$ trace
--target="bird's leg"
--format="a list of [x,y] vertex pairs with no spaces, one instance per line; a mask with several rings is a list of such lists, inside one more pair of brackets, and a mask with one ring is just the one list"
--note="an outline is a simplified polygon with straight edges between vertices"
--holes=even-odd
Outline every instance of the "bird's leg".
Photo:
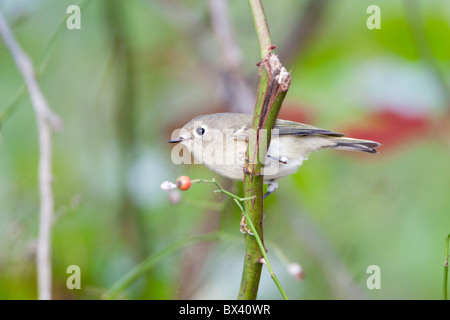
[[278,188],[278,184],[277,181],[273,180],[269,180],[268,182],[267,191],[264,195],[263,198],[264,199],[269,195],[273,193]]
[[278,161],[279,163],[286,164],[288,163],[288,159],[285,157],[280,157],[280,158],[267,154],[267,157],[274,160]]

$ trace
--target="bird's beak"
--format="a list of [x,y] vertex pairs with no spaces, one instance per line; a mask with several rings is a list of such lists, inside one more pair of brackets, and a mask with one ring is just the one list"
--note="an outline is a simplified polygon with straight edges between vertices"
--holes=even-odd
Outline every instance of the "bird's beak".
[[178,143],[184,140],[183,139],[182,137],[178,137],[178,138],[168,141],[168,143]]

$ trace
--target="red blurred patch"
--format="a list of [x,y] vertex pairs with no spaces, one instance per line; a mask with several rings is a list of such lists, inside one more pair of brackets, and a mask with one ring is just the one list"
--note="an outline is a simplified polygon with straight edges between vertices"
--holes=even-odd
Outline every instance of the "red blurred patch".
[[290,101],[285,102],[280,110],[278,117],[280,119],[293,121],[308,124],[314,123],[314,116],[313,112],[314,108],[306,106]]
[[430,127],[430,120],[427,116],[409,115],[404,115],[392,110],[385,109],[369,114],[367,118],[357,124],[348,127],[341,131],[349,137],[363,139],[372,140],[381,143],[384,151],[391,149],[400,145],[406,144],[424,135],[428,134]]

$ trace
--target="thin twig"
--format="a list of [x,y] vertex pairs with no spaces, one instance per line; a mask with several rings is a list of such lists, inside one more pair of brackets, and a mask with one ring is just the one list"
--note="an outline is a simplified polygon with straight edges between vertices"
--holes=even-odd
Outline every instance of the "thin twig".
[[274,272],[270,264],[264,245],[261,240],[253,223],[248,214],[244,209],[237,199],[238,198],[234,198],[234,199],[236,203],[245,215],[246,221],[257,242],[262,254],[264,259],[264,263],[267,267],[270,273],[271,277],[279,290],[282,296],[285,300],[289,300],[284,290]]
[[35,112],[38,130],[40,155],[39,158],[39,180],[40,202],[40,220],[38,241],[37,248],[37,261],[38,295],[39,299],[44,300],[51,299],[51,254],[50,250],[51,232],[51,228],[54,208],[52,188],[51,184],[52,180],[52,145],[51,132],[52,128],[58,130],[62,127],[62,122],[58,116],[52,112],[37,82],[34,69],[31,61],[22,49],[14,37],[6,21],[0,12],[0,32],[6,45],[10,51],[18,69],[22,75],[29,92],[30,98]]
[[199,179],[192,180],[192,183],[197,183],[201,182],[206,183],[211,183],[215,184],[218,188],[217,192],[221,192],[231,197],[235,202],[245,217],[246,221],[249,226],[253,236],[254,236],[264,259],[264,263],[267,267],[269,271],[272,278],[284,299],[286,300],[288,299],[284,290],[274,272],[271,266],[263,243],[247,211],[246,211],[241,203],[248,200],[252,200],[254,197],[246,198],[242,198],[226,190],[214,179],[209,180]]
[[225,233],[218,231],[210,233],[186,237],[175,242],[169,245],[164,249],[153,254],[147,258],[126,274],[113,285],[111,289],[106,292],[103,296],[104,299],[116,299],[120,293],[133,283],[140,277],[150,270],[155,264],[164,258],[177,251],[181,248],[188,245],[200,242],[207,242],[230,239],[232,237]]
[[239,201],[244,201],[253,199],[253,197],[243,198],[240,197],[228,191],[222,187],[218,181],[213,178],[209,180],[203,179],[195,179],[190,182],[193,183],[212,183],[216,185],[218,189],[214,192],[221,192]]
[[[64,14],[61,19],[57,28],[54,32],[48,43],[40,61],[37,65],[35,69],[36,70],[35,74],[38,79],[43,73],[50,59],[52,51],[54,48],[57,41],[59,34],[66,29],[67,14]],[[11,116],[21,105],[19,103],[25,95],[27,91],[25,83],[17,92],[11,100],[11,101],[2,111],[0,115],[0,127],[4,125],[4,124]],[[84,0],[78,4],[82,13],[86,9],[89,4],[94,1]]]

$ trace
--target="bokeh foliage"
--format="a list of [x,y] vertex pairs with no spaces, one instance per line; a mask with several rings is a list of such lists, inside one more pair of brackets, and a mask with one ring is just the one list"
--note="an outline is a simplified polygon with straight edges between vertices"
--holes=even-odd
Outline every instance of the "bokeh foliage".
[[[231,205],[221,215],[211,201],[223,201],[225,196],[214,194],[211,185],[196,185],[181,194],[181,203],[171,204],[168,194],[160,189],[161,182],[183,174],[196,178],[217,177],[202,166],[175,166],[171,161],[170,134],[194,116],[224,110],[220,48],[211,27],[209,8],[206,1],[97,0],[83,2],[82,30],[68,30],[63,26],[50,46],[50,40],[67,16],[65,8],[77,1],[63,0],[28,1],[3,1],[0,7],[25,51],[38,66],[46,50],[50,50],[49,60],[39,80],[51,107],[64,119],[64,129],[54,136],[54,184],[56,215],[53,231],[53,274],[55,299],[97,299],[138,262],[185,236],[221,229],[235,240],[188,247],[163,260],[123,293],[123,298],[142,299],[208,298],[233,299],[237,296],[242,268],[244,244],[239,228],[240,213]],[[445,131],[450,106],[432,69],[423,58],[404,6],[418,4],[420,14],[417,18],[435,62],[449,84],[450,58],[450,9],[448,0],[418,1],[324,1],[323,12],[314,33],[287,64],[294,77],[283,108],[311,124],[339,132],[364,132],[383,143],[379,156],[359,155],[329,150],[311,155],[297,174],[280,181],[280,189],[266,201],[264,227],[265,239],[279,247],[290,261],[301,263],[306,275],[303,281],[292,281],[279,257],[268,246],[272,264],[290,299],[332,299],[348,297],[348,289],[358,287],[362,298],[385,299],[440,299],[442,295],[442,266],[445,252],[444,239],[450,231],[450,131]],[[34,249],[38,226],[37,141],[35,118],[27,95],[1,124],[0,167],[0,299],[36,299]],[[235,39],[242,52],[241,73],[256,93],[258,46],[247,1],[228,1]],[[308,1],[264,1],[271,34],[282,60],[286,44],[297,41],[292,32]],[[0,41],[0,115],[9,108],[23,82],[5,46]],[[73,291],[66,289],[67,265],[78,264],[82,272],[82,289]],[[381,30],[368,30],[366,7],[372,3],[381,6]],[[367,267],[373,264],[381,266],[381,290],[366,289]],[[258,298],[276,299],[281,298],[265,269]],[[401,116],[403,126],[378,116],[387,110]],[[334,285],[348,275],[353,282],[349,287]],[[408,123],[409,118],[420,119],[423,127]],[[233,188],[238,193],[242,184],[236,183]],[[332,252],[334,261],[324,257]]]

